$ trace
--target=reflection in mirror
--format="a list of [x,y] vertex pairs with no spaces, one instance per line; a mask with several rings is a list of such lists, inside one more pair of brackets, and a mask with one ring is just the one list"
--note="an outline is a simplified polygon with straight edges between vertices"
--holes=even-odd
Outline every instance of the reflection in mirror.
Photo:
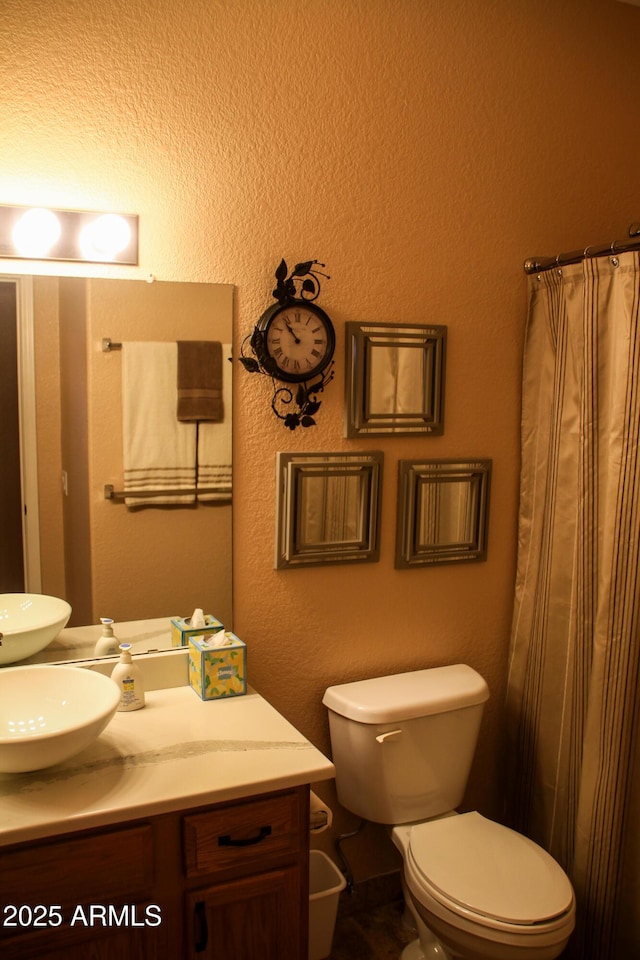
[[444,427],[444,382],[446,339],[446,326],[423,326],[346,323],[346,435],[350,437],[362,435],[442,434]]
[[378,452],[351,454],[277,454],[277,515],[276,568],[360,561],[377,561],[379,554],[378,538],[383,455]]
[[[0,288],[11,286],[15,295],[1,300],[14,306],[2,312],[2,325],[17,328],[17,345],[12,348],[21,373],[21,405],[32,407],[34,426],[21,424],[20,445],[35,452],[31,461],[20,458],[21,448],[3,457],[18,464],[23,493],[15,508],[26,518],[24,564],[16,544],[13,577],[21,577],[20,586],[0,586],[0,592],[18,589],[61,597],[73,606],[69,628],[99,623],[100,617],[111,617],[117,623],[190,615],[199,606],[232,629],[231,500],[207,502],[197,498],[190,506],[152,506],[133,510],[120,501],[104,500],[105,484],[123,489],[123,350],[104,352],[102,339],[123,343],[176,343],[187,339],[232,343],[233,287],[229,285],[54,277],[4,277],[0,278]],[[224,363],[224,378],[231,377],[232,363]],[[232,418],[230,401],[224,417]]]
[[[96,657],[96,646],[104,632],[101,625],[90,624],[85,626],[66,628],[43,650],[23,661],[21,665],[57,662],[71,662],[85,660],[102,659],[102,656]],[[114,636],[117,643],[131,643],[131,652],[135,655],[182,649],[172,644],[170,617],[126,622],[120,622],[114,625]]]
[[477,484],[475,480],[467,481],[444,480],[439,483],[428,482],[421,484],[419,488],[420,502],[418,506],[418,515],[420,526],[418,534],[418,543],[422,546],[444,547],[462,545],[469,546],[473,541],[475,531],[474,520],[477,510]]
[[490,460],[462,461],[415,461],[401,460],[399,464],[399,486],[396,549],[396,567],[405,568],[414,566],[486,559],[487,543],[490,477],[492,464]]

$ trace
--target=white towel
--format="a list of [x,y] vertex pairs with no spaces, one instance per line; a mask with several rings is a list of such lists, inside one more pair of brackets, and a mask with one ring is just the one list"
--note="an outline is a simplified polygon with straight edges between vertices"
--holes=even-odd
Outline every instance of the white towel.
[[199,501],[227,501],[231,499],[232,487],[232,366],[229,360],[231,356],[231,344],[222,344],[223,403],[224,417],[222,423],[199,421],[198,426],[198,453],[197,486],[197,497]]
[[[123,451],[125,504],[131,507],[138,506],[195,503],[196,423],[180,423],[176,418],[177,342],[125,342],[122,349]],[[190,489],[191,493],[180,494],[174,491]]]

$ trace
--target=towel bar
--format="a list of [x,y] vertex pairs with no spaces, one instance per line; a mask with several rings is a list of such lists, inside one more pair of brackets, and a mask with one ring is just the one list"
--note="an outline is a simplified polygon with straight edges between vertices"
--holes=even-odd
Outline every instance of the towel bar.
[[178,489],[166,489],[154,491],[149,490],[124,492],[125,491],[116,491],[113,484],[104,484],[104,499],[115,501],[123,501],[129,497],[154,497],[173,496],[206,495],[220,493],[220,500],[231,501],[231,493],[226,493],[217,488],[211,487],[186,488]]

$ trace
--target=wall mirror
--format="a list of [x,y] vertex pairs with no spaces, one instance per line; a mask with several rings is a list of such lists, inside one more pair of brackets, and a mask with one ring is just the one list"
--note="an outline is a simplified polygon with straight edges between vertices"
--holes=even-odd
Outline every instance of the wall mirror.
[[[74,610],[68,627],[97,623],[100,617],[110,617],[119,622],[190,615],[197,606],[220,619],[228,629],[232,629],[232,574],[231,501],[131,510],[120,500],[105,500],[105,484],[123,490],[122,350],[104,351],[102,342],[105,338],[117,343],[190,340],[215,340],[230,345],[233,332],[233,289],[232,285],[37,276],[22,277],[0,276],[2,351],[14,351],[25,392],[19,403],[32,411],[31,417],[20,417],[16,453],[2,458],[16,465],[17,512],[24,511],[20,498],[22,484],[27,514],[38,529],[25,533],[20,518],[14,526],[18,534],[9,552],[15,560],[13,571],[3,568],[0,592],[48,593],[68,600]],[[231,403],[224,408],[231,434]],[[26,576],[21,585],[15,581],[22,565]],[[225,363],[224,377],[231,378],[232,363]],[[20,445],[33,456],[20,457]]]
[[377,561],[379,556],[379,526],[383,457],[381,452],[348,454],[300,454],[278,453],[277,458],[277,506],[276,569],[311,565]]
[[447,327],[441,326],[400,325],[375,323],[365,324],[349,322],[346,326],[346,357],[345,398],[346,436],[375,435],[442,434],[444,427],[444,388]]
[[401,460],[399,464],[398,509],[395,566],[400,568],[467,561],[480,561],[486,559],[488,526],[491,459],[466,461],[417,461]]

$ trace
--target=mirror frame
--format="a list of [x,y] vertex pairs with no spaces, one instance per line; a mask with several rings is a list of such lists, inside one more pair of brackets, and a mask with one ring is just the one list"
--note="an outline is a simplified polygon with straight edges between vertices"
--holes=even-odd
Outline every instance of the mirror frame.
[[[314,565],[339,564],[358,562],[376,562],[379,558],[379,539],[383,454],[378,451],[358,453],[309,453],[299,454],[277,453],[277,523],[275,568],[280,569]],[[340,540],[310,540],[305,535],[303,523],[304,509],[304,486],[311,480],[322,479],[326,482],[340,477],[354,477],[360,481],[357,524],[357,536]],[[330,520],[325,506],[324,521]]]
[[[489,516],[489,498],[492,463],[490,459],[473,460],[400,460],[398,467],[398,504],[395,565],[399,570],[419,566],[486,560]],[[469,526],[473,532],[470,539],[440,544],[421,541],[419,532],[423,525],[422,500],[421,493],[427,484],[433,485],[436,492],[439,484],[467,482],[475,495],[472,499],[472,512],[469,517]]]
[[[427,434],[440,435],[444,430],[444,395],[447,326],[347,322],[346,326],[345,433],[346,437]],[[371,400],[374,352],[388,348],[422,350],[422,368],[421,403],[416,408],[397,413],[390,409],[381,412],[374,409]]]

